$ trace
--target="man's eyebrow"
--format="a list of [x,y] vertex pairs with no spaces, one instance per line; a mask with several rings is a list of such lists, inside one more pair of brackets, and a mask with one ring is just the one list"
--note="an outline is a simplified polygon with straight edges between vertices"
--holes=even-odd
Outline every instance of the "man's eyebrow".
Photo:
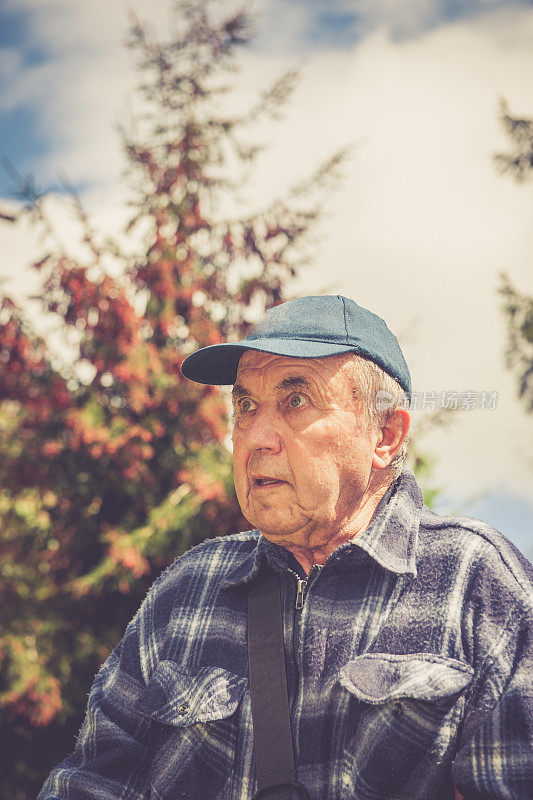
[[275,387],[277,391],[284,391],[292,389],[310,389],[311,387],[310,383],[305,377],[296,375],[298,376],[290,376],[285,378],[281,381]]
[[236,383],[233,387],[231,392],[233,401],[234,401],[240,398],[249,396],[249,393],[243,385]]
[[[309,390],[312,386],[307,379],[300,375],[286,377],[275,386],[276,391],[280,392],[297,389],[304,389]],[[233,401],[241,398],[250,396],[250,391],[245,388],[242,384],[236,383],[233,387],[231,392]]]

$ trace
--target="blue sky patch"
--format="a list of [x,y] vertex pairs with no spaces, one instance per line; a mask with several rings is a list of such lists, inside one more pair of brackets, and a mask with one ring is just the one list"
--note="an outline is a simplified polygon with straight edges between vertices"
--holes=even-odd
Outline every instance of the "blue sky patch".
[[[44,140],[39,128],[39,116],[38,109],[29,105],[22,105],[10,112],[4,112],[0,114],[0,155],[11,162],[14,168],[24,176],[37,170],[40,160],[45,158],[49,152],[48,143]],[[15,187],[13,179],[7,172],[4,166],[0,163],[0,196],[13,198]],[[38,175],[34,175],[38,181]]]
[[493,526],[519,547],[524,554],[533,560],[533,506],[525,497],[500,490],[469,500],[458,501],[450,497],[443,497],[438,501],[436,509],[437,513],[445,514],[450,513],[475,517]]
[[[0,50],[4,48],[16,48],[22,59],[22,66],[27,67],[35,66],[45,62],[47,58],[47,50],[43,42],[36,42],[31,35],[30,16],[27,9],[4,8],[0,4]],[[0,74],[0,87],[3,78]]]
[[302,37],[306,39],[308,44],[318,47],[330,46],[339,49],[353,46],[362,35],[362,19],[356,12],[336,11],[330,7],[323,10],[317,9],[316,15],[312,16],[308,28],[302,32]]
[[[403,41],[419,37],[440,26],[485,15],[497,9],[511,10],[532,6],[531,0],[433,0],[433,2],[421,3],[417,0],[406,0],[402,3],[393,4],[367,0],[362,2],[345,0],[274,0],[258,22],[259,36],[255,46],[260,50],[286,51],[301,55],[317,49],[328,48],[344,49],[355,45],[367,35],[379,28],[386,30],[394,41]],[[291,36],[276,36],[274,32],[285,31],[284,14],[289,20],[294,9],[301,11],[302,27]]]
[[[25,175],[32,172],[37,168],[40,161],[48,155],[50,143],[45,140],[40,129],[40,109],[38,105],[23,101],[11,108],[0,112],[0,154],[3,159],[8,159],[16,170]],[[19,59],[18,72],[11,73],[7,70],[0,70],[0,97],[5,96],[8,90],[12,93],[14,84],[24,69],[33,67],[46,62],[48,55],[44,43],[37,43],[33,41],[28,9],[21,10],[0,5],[0,50],[15,50]],[[0,163],[0,196],[13,197],[15,190],[13,178],[6,172],[4,165]]]

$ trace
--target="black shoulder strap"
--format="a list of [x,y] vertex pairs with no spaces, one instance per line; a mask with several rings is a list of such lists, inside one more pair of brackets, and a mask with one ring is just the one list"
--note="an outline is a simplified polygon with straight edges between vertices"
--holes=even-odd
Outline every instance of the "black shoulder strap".
[[[250,688],[258,791],[255,797],[279,797],[306,798],[307,794],[304,788],[296,784],[286,676],[279,574],[266,563],[250,587],[248,602],[248,649]],[[277,787],[279,791],[265,792],[266,789]]]

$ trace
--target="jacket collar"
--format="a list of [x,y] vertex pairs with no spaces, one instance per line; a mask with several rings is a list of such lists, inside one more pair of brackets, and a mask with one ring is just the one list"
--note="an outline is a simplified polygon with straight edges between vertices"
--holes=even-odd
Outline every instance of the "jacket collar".
[[[354,556],[360,556],[361,549],[388,571],[398,574],[408,574],[416,576],[416,550],[421,513],[423,505],[422,494],[412,471],[406,468],[391,485],[379,503],[367,528],[351,542],[345,543],[337,548],[328,560],[341,560],[348,563]],[[247,583],[252,580],[259,571],[263,562],[267,560],[274,569],[281,570],[294,565],[294,558],[291,553],[280,546],[273,544],[260,535],[255,550],[235,567],[231,574],[222,583],[222,588]]]
[[416,577],[416,551],[421,514],[423,506],[422,493],[411,470],[405,469],[391,485],[379,503],[368,527],[351,542],[338,549],[362,548],[385,569],[398,574],[410,574]]

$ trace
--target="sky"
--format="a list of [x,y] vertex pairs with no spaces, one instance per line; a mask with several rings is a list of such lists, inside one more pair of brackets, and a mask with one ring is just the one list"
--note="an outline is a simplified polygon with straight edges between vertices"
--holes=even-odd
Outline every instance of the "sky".
[[[433,482],[442,488],[438,510],[479,516],[504,532],[527,553],[533,556],[533,415],[526,415],[516,396],[515,382],[504,366],[505,323],[497,293],[500,271],[506,271],[519,289],[533,293],[533,183],[519,185],[495,172],[493,154],[508,145],[498,119],[500,97],[506,99],[513,114],[533,117],[533,3],[478,0],[256,0],[249,5],[257,15],[257,38],[241,59],[233,103],[245,105],[287,67],[300,67],[300,81],[281,122],[261,128],[259,138],[269,145],[245,191],[249,202],[258,205],[307,175],[325,158],[348,143],[354,145],[341,181],[327,205],[312,263],[299,278],[298,293],[341,292],[381,315],[399,337],[411,371],[419,408],[413,412],[415,433],[433,407],[445,402],[475,406],[450,413],[448,426],[425,433],[423,443],[434,462]],[[0,152],[24,175],[32,175],[39,187],[56,186],[61,173],[77,188],[96,225],[115,233],[125,221],[124,164],[116,124],[132,117],[136,79],[131,52],[123,46],[131,9],[161,32],[167,30],[172,6],[167,0],[84,0],[0,0]],[[28,228],[0,223],[0,277],[4,290],[22,296],[33,289],[27,266],[40,249]],[[0,172],[0,209],[15,208],[10,176]],[[58,215],[58,226],[67,241],[74,236],[72,221]]]

